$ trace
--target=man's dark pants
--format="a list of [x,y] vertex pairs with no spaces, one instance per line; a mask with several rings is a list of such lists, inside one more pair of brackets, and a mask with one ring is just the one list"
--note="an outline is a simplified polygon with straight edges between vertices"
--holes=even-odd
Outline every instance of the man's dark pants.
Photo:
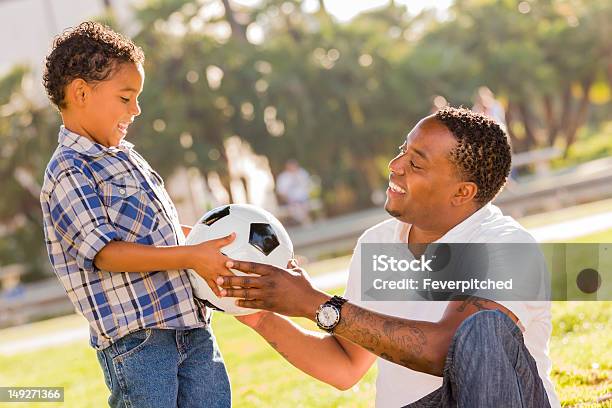
[[535,362],[525,345],[521,331],[509,317],[498,311],[481,311],[469,317],[459,326],[450,345],[444,369],[442,387],[406,407],[411,408],[447,407],[476,408],[482,407],[527,408],[541,408],[550,407],[549,401]]

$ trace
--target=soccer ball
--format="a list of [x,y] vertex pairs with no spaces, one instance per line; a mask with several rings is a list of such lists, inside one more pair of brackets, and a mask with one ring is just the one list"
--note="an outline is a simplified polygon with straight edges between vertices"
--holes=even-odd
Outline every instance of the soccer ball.
[[[208,212],[194,225],[186,240],[186,244],[195,244],[223,237],[235,232],[236,236],[234,241],[229,245],[222,248],[222,253],[233,259],[269,264],[286,269],[289,260],[293,258],[293,245],[288,234],[281,223],[270,213],[256,206],[240,204],[232,204],[225,206],[219,207]],[[258,310],[239,307],[235,303],[236,298],[218,298],[203,279],[194,270],[189,270],[189,276],[193,289],[196,298],[215,310],[234,315],[244,315],[254,313]],[[239,276],[248,275],[240,271],[232,269],[233,273]]]

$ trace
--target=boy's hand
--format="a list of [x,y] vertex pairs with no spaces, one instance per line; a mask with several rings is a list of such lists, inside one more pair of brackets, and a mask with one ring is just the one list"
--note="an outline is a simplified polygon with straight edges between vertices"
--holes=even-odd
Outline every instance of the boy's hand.
[[235,232],[225,237],[203,242],[199,244],[189,246],[189,258],[190,268],[192,269],[205,280],[215,295],[220,297],[220,290],[216,282],[217,277],[222,276],[231,276],[235,275],[225,266],[229,258],[220,252],[222,248],[232,243],[235,238]]

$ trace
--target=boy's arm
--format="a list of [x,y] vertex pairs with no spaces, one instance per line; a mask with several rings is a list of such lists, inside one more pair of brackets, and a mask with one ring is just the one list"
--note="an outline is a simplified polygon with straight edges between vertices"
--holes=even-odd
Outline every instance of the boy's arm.
[[219,296],[219,288],[214,282],[219,275],[233,275],[225,265],[228,258],[220,252],[220,248],[230,244],[234,240],[235,234],[228,236],[194,245],[157,247],[153,246],[121,241],[112,241],[105,245],[94,257],[94,264],[97,268],[111,272],[148,272],[160,270],[181,269],[192,269],[205,279],[213,291]]
[[375,361],[376,357],[365,349],[346,340],[333,335],[307,330],[297,325],[287,318],[270,312],[261,312],[256,314],[238,317],[240,321],[251,327],[256,331],[281,355],[294,366],[307,374],[341,390],[349,389],[360,380]]
[[213,279],[220,275],[232,275],[223,263],[227,258],[218,250],[231,242],[234,238],[228,237],[182,248],[178,247],[156,247],[134,243],[122,242],[114,224],[109,220],[106,208],[100,197],[90,171],[84,162],[75,160],[65,164],[43,204],[48,207],[51,222],[62,249],[75,260],[80,269],[86,272],[96,272],[96,268],[114,272],[148,272],[161,270],[191,268],[203,277],[214,292],[218,294],[218,288]]

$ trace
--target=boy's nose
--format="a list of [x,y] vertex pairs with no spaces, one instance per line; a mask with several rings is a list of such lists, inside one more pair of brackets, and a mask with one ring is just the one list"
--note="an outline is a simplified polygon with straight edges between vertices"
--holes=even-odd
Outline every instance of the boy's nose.
[[132,108],[130,113],[134,116],[138,116],[141,114],[141,110],[138,102],[136,102]]

